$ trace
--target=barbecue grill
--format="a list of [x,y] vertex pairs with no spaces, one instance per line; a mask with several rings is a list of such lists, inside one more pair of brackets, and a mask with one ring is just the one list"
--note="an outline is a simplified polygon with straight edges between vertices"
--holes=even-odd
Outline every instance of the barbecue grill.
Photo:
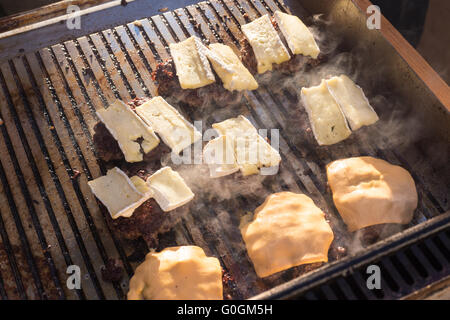
[[[240,26],[259,16],[279,10],[296,14],[316,31],[320,46],[327,55],[327,61],[306,73],[261,83],[259,90],[246,93],[239,107],[209,106],[198,109],[182,107],[181,112],[191,121],[202,120],[206,128],[224,119],[243,113],[258,128],[279,129],[282,161],[279,172],[276,176],[217,180],[206,186],[197,180],[192,166],[179,167],[180,172],[193,187],[197,197],[193,203],[178,210],[179,218],[171,230],[159,236],[158,250],[173,245],[195,244],[219,259],[228,277],[226,293],[232,298],[375,299],[403,298],[433,283],[447,284],[450,274],[450,214],[448,205],[450,170],[448,165],[450,130],[450,89],[383,17],[381,30],[369,30],[366,26],[367,0],[302,1],[284,0],[213,0],[197,3],[182,0],[164,1],[165,9],[158,11],[163,5],[137,0],[126,3],[115,1],[81,10],[81,29],[67,29],[65,16],[55,17],[0,34],[0,182],[0,296],[5,299],[122,299],[126,296],[128,280],[148,249],[145,241],[129,243],[119,238],[87,186],[87,181],[106,173],[105,164],[98,162],[92,138],[94,125],[98,120],[94,112],[117,98],[124,100],[155,95],[157,89],[150,75],[158,63],[169,57],[168,44],[196,35],[206,42],[223,42],[237,50],[241,36]],[[337,236],[336,245],[346,247],[348,254],[321,266],[300,266],[263,279],[258,278],[247,255],[238,227],[240,217],[247,211],[253,211],[268,194],[284,190],[306,193],[327,215]],[[333,160],[358,155],[371,155],[402,166],[412,174],[417,186],[419,202],[412,222],[403,228],[383,228],[376,241],[364,242],[364,234],[349,234],[335,209],[326,181],[325,166]],[[379,123],[353,133],[349,139],[330,147],[319,147],[308,129],[308,121],[297,94],[303,85],[317,84],[319,77],[343,71],[353,76],[364,89],[380,117]],[[105,282],[100,272],[110,258],[119,258],[126,272],[121,283]],[[382,290],[369,290],[366,285],[366,266],[376,264],[381,268]],[[67,269],[72,264],[81,268],[81,289],[69,290],[66,285]],[[232,196],[220,196],[211,189],[222,187]]]

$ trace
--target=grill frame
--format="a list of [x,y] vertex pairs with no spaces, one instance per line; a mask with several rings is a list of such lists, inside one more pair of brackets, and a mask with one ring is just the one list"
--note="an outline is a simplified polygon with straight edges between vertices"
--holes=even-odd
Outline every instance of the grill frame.
[[[124,298],[124,287],[105,284],[100,279],[98,266],[112,255],[122,257],[127,275],[131,276],[136,263],[129,261],[120,241],[109,229],[104,216],[99,215],[94,202],[85,200],[89,193],[78,180],[70,178],[78,168],[88,180],[105,172],[105,168],[92,163],[95,157],[90,130],[95,119],[95,107],[105,106],[113,97],[127,99],[147,95],[155,90],[152,80],[146,76],[155,64],[155,53],[163,59],[167,58],[167,43],[196,32],[189,19],[202,22],[200,36],[215,42],[223,36],[228,44],[237,45],[234,34],[245,21],[242,13],[248,13],[251,19],[258,13],[265,13],[267,3],[279,5],[276,1],[241,2],[242,8],[236,8],[236,2],[226,0],[201,4],[174,11],[181,15],[175,16],[168,12],[144,20],[142,28],[144,37],[139,37],[132,23],[114,28],[112,37],[105,31],[64,43],[64,50],[57,43],[48,51],[44,48],[37,54],[25,49],[25,56],[13,57],[1,66],[0,81],[0,98],[7,103],[1,113],[7,113],[7,126],[1,126],[2,140],[0,148],[8,153],[6,170],[0,161],[0,177],[8,207],[7,211],[11,210],[15,229],[20,233],[16,241],[25,252],[26,260],[39,298],[45,299],[43,269],[48,269],[57,294],[51,298]],[[449,226],[450,218],[441,205],[438,218],[430,209],[430,220],[368,248],[369,252],[335,262],[303,277],[264,293],[256,298],[288,298],[319,284],[370,260],[378,259],[383,251],[387,254]],[[249,93],[247,109],[251,120],[261,128],[282,127],[284,110],[274,110],[264,101],[272,101],[281,106],[290,105],[285,95],[274,94],[264,88],[257,93]],[[65,265],[71,265],[75,260],[83,261],[91,284],[73,293],[63,289],[64,270],[54,262],[57,252],[48,250],[50,234],[41,226],[45,218],[56,233],[51,242],[59,245]],[[291,183],[304,191],[314,188],[327,197],[323,182],[317,181],[309,163],[302,159],[302,151],[287,138],[282,147],[287,151],[283,160],[297,158],[292,170],[302,170],[310,178],[309,185],[297,177]],[[12,273],[21,298],[34,298],[27,295],[15,252],[10,242],[12,227],[4,227],[3,217],[0,221],[0,231],[11,271],[2,273]],[[198,230],[177,230],[180,242],[191,243],[196,242],[214,252],[213,245],[198,235],[214,231],[199,225]],[[230,20],[222,19],[219,31],[204,22],[210,17],[217,17],[222,10],[232,16]],[[69,239],[62,234],[73,233],[79,253],[70,255],[66,243]],[[23,204],[25,202],[36,235],[25,232],[24,225],[26,220]],[[1,36],[0,44],[11,43],[11,49],[1,53],[3,58],[14,53],[15,43]],[[36,208],[33,189],[40,194],[45,208]],[[92,10],[93,17],[107,8],[116,9],[111,3]],[[432,194],[425,190],[423,194],[432,209],[435,200]],[[398,159],[399,155],[391,155],[382,150],[374,150],[384,158]],[[8,298],[8,292],[1,277],[0,294]],[[217,249],[233,256],[233,246]],[[90,77],[85,77],[82,65],[90,65]],[[127,23],[138,10],[130,8]],[[29,238],[39,240],[39,246],[32,247]],[[27,158],[30,168],[21,166],[21,160]],[[45,265],[35,254],[41,250]],[[20,189],[20,196],[11,190],[10,186]],[[47,20],[48,26],[43,27],[52,29],[55,25]],[[234,266],[234,275],[239,275],[238,266]],[[42,79],[49,79],[51,83],[41,84]],[[188,224],[192,227],[196,222],[194,217]],[[328,198],[320,205],[327,208]],[[41,168],[48,168],[49,174],[42,172]],[[328,211],[336,215],[336,210],[332,207]],[[137,46],[145,50],[134,52]],[[246,279],[243,273],[237,281]],[[10,169],[16,173],[12,178]],[[58,215],[61,209],[65,216]],[[55,194],[47,191],[56,189]],[[32,41],[29,47],[37,44]],[[17,197],[25,199],[18,202]]]

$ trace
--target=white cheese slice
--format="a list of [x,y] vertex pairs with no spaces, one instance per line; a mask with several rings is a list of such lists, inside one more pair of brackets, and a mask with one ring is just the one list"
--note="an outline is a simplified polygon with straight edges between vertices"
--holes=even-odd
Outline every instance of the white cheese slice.
[[[143,160],[143,155],[141,151],[141,147],[144,153],[147,153],[154,149],[159,143],[159,139],[150,127],[137,116],[135,112],[130,109],[122,100],[115,100],[108,108],[99,110],[97,111],[97,115],[104,124],[111,134],[117,141],[124,155],[127,162],[138,162]],[[136,140],[142,139],[141,144]]]
[[318,86],[307,88],[302,88],[301,93],[302,100],[309,117],[313,133],[319,145],[329,145],[337,143],[347,138],[351,133],[341,109],[329,91],[325,80],[322,80],[321,84]]
[[257,129],[253,125],[247,118],[240,114],[238,117],[225,120],[219,123],[212,124],[212,127],[221,135],[225,135],[229,136],[233,139],[239,137],[257,135]]
[[275,21],[276,21],[282,33],[283,34],[290,49],[293,54],[301,54],[306,56],[310,56],[315,59],[316,59],[320,52],[320,50],[316,42],[312,33],[302,21],[296,16],[276,11],[274,14]]
[[224,68],[224,72],[231,74],[234,72],[225,62],[220,56],[204,45],[201,41],[201,40],[194,36],[197,49],[203,56],[207,57],[210,62],[214,62]]
[[213,178],[229,175],[239,170],[239,167],[236,162],[233,145],[228,137],[223,135],[209,141],[206,145],[203,150],[203,157],[206,163],[208,164],[210,172],[210,177]]
[[272,64],[274,63],[278,64],[290,60],[290,55],[280,38],[271,21],[267,14],[249,23],[242,26],[242,31],[248,40],[254,52],[257,62],[257,69],[259,74],[272,70]]
[[174,61],[177,75],[182,89],[194,89],[202,87],[215,82],[215,78],[205,53],[200,50],[198,43],[201,43],[199,39],[192,35],[190,38],[178,43],[173,43],[169,45],[170,51]]
[[157,96],[147,102],[136,108],[137,113],[148,125],[152,127],[161,138],[171,149],[174,153],[179,154],[184,149],[192,144],[202,138],[201,133],[178,112],[174,107],[169,104],[161,97]]
[[175,209],[189,202],[194,198],[194,194],[177,171],[173,171],[170,167],[163,167],[148,178],[147,182],[153,193],[154,198],[163,211],[167,212]]
[[342,76],[332,78],[326,81],[329,90],[340,106],[352,130],[356,130],[363,126],[371,125],[379,120],[378,116],[370,104],[363,91],[361,88],[345,75],[340,75]]
[[259,173],[258,172],[261,167],[273,167],[278,165],[281,160],[279,153],[274,149],[271,146],[265,139],[258,135],[257,136],[247,137],[238,137],[235,142],[236,144],[236,154],[237,162],[243,175],[245,176]]
[[215,71],[222,81],[225,89],[231,91],[254,90],[258,88],[258,84],[252,75],[242,63],[239,58],[229,46],[219,43],[209,44],[210,53],[211,52],[218,58],[214,58],[211,54],[207,55]]
[[228,119],[219,123],[212,124],[213,128],[221,134],[230,138],[233,144],[236,160],[242,174],[245,176],[258,173],[261,167],[273,167],[278,165],[281,160],[280,154],[263,138],[258,134],[257,129],[253,126],[249,120],[242,115],[235,118]]
[[88,184],[94,194],[105,206],[107,208],[113,219],[120,217],[129,217],[133,214],[134,210],[151,197],[152,193],[150,189],[143,186],[146,183],[138,177],[128,178],[125,173],[116,167],[115,168],[108,170],[106,175],[88,182]]

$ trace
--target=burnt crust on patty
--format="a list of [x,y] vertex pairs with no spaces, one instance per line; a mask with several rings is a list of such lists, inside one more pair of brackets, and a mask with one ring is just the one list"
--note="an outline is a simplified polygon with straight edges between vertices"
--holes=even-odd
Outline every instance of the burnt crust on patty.
[[158,234],[166,232],[173,226],[173,222],[169,217],[170,213],[164,213],[160,208],[154,199],[149,199],[136,209],[132,216],[128,218],[120,217],[116,219],[112,219],[112,225],[120,237],[127,240],[134,240],[142,237],[146,242],[149,247],[156,247],[158,244]]
[[240,102],[242,98],[242,93],[236,91],[232,92],[225,89],[219,77],[216,76],[216,82],[200,88],[194,89],[182,89],[177,78],[175,65],[172,59],[168,59],[163,62],[159,63],[156,68],[152,73],[152,79],[158,83],[158,95],[168,99],[169,102],[182,103],[192,107],[199,107],[213,103],[217,104],[219,106],[225,106],[234,105]]

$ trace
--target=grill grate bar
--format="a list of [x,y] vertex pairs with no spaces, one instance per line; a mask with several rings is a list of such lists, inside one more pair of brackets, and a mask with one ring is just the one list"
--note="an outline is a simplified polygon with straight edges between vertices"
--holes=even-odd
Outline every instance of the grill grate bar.
[[[96,106],[101,107],[101,105],[106,106],[107,101],[100,100],[95,89],[89,84],[94,83],[98,84],[97,80],[94,76],[93,78],[94,72],[92,69],[88,69],[89,65],[84,64],[86,68],[85,73],[91,75],[87,81],[83,78],[79,77],[81,65],[83,65],[82,61],[86,61],[84,56],[75,48],[75,43],[71,41],[65,43],[65,47],[70,58],[67,58],[67,61],[72,62],[74,58],[81,60],[80,63],[70,63],[78,70],[75,72],[75,77],[77,77],[77,81],[81,81],[80,86],[86,93],[86,99],[92,104]],[[114,245],[118,252],[124,265],[126,271],[129,276],[133,275],[133,270],[128,260],[125,252],[122,247],[117,238],[112,231],[106,220],[108,218],[103,215],[103,220],[107,227],[110,232]],[[106,174],[106,169],[102,163],[99,163],[101,174]],[[107,91],[107,96],[111,99],[110,102],[115,99],[114,95],[111,91]],[[88,175],[88,179],[92,179],[92,175]],[[100,93],[103,95],[103,92]]]
[[358,298],[350,287],[347,281],[343,278],[339,278],[337,281],[338,289],[339,287],[342,292],[342,299],[349,300],[357,300]]
[[[55,90],[54,97],[60,101],[56,104],[71,105],[78,122],[70,119],[68,114],[64,110],[59,108],[59,115],[68,120],[66,127],[68,129],[76,123],[77,132],[84,133],[85,139],[78,140],[86,143],[81,147],[85,150],[91,151],[89,158],[94,159],[92,138],[88,129],[95,119],[91,118],[90,122],[86,122],[85,117],[93,114],[90,108],[86,108],[87,104],[79,103],[80,99],[75,98],[83,96],[80,90],[76,85],[77,83],[71,72],[70,66],[67,70],[66,77],[62,72],[58,58],[65,55],[58,48],[54,48],[54,51],[46,50],[41,50],[39,57],[42,67],[42,71],[47,75],[51,85]],[[79,212],[83,212],[85,220],[80,216],[75,216],[70,213],[66,214],[78,241],[89,274],[99,298],[104,298],[105,296],[91,261],[97,261],[101,258],[105,264],[108,258],[96,225],[100,219],[94,220],[90,212],[95,207],[95,201],[88,188],[85,183],[80,185],[76,179],[71,179],[71,183],[75,193],[80,207]],[[77,155],[87,179],[92,179],[91,168],[98,175],[99,169],[97,165],[91,162],[90,168],[86,162],[86,158],[80,150]],[[92,240],[86,235],[88,244],[96,244],[98,251],[89,250],[89,254],[86,245],[82,244],[80,231],[78,225],[87,224],[91,232]],[[122,296],[123,294],[119,286],[115,286],[116,292],[118,296]],[[69,177],[74,173],[68,170]],[[74,134],[71,128],[68,132]],[[93,255],[92,260],[88,256]],[[85,199],[89,200],[88,204]]]
[[3,279],[2,274],[0,271],[0,298],[3,300],[7,300],[8,298],[5,288]]
[[140,70],[141,76],[144,83],[147,88],[149,88],[149,92],[151,96],[155,96],[157,91],[151,75],[152,69],[139,47],[134,40],[127,28],[123,26],[115,27],[115,31],[117,38],[118,36],[126,49],[131,60],[136,64],[137,70]]
[[149,96],[149,90],[144,82],[141,77],[139,72],[134,64],[131,60],[127,51],[124,47],[123,43],[118,39],[117,34],[114,30],[109,29],[102,32],[102,38],[109,52],[111,57],[115,63],[117,63],[122,72],[123,77],[131,86],[133,91],[137,97]]
[[[65,191],[69,195],[69,199],[78,199],[80,204],[85,212],[90,212],[83,199],[91,195],[84,190],[84,194],[83,195],[77,180],[70,178],[73,174],[73,168],[68,159],[68,155],[62,146],[62,143],[57,133],[63,137],[61,138],[65,141],[70,139],[77,151],[77,156],[82,166],[87,178],[91,178],[90,170],[75,138],[73,131],[61,106],[61,102],[56,101],[59,110],[59,114],[55,115],[55,106],[48,92],[44,93],[44,99],[41,95],[40,99],[47,100],[42,103],[46,115],[50,109],[51,116],[59,124],[55,124],[49,119],[48,126],[53,127],[54,124],[57,128],[62,128],[59,130],[52,130],[54,137],[53,139],[58,146],[59,152],[67,172],[69,178],[73,187],[73,191],[77,195],[71,195],[71,190]],[[69,207],[65,211],[70,224],[70,226],[74,233],[80,247],[82,255],[88,266],[89,274],[95,278],[95,272],[83,241],[77,224]],[[43,69],[34,68],[35,75],[41,78],[43,77],[42,71],[47,72],[42,64]],[[90,225],[94,223],[89,215],[87,222]],[[34,67],[38,65],[36,60],[31,60]],[[59,117],[63,119],[64,125],[58,122]],[[67,129],[68,136],[64,132],[63,126]],[[58,99],[56,92],[54,94],[55,99]],[[45,107],[45,103],[51,107],[49,108]],[[58,55],[59,51],[55,50],[56,55]],[[28,58],[37,58],[32,56],[31,56]],[[96,173],[99,169],[94,169]],[[71,157],[75,158],[74,153]],[[46,78],[49,78],[48,73]]]
[[[85,64],[85,66],[90,71],[91,77],[87,83],[84,78],[82,85],[84,87],[89,87],[90,81],[94,82],[98,84],[103,80],[103,84],[102,87],[105,93],[108,98],[108,102],[112,102],[115,98],[114,92],[113,91],[116,87],[112,80],[108,82],[104,81],[105,77],[101,72],[100,66],[94,58],[93,52],[90,48],[85,45],[88,41],[82,41],[82,39],[78,39],[81,41],[79,43],[83,42],[84,48],[83,48],[86,52],[91,58],[92,69],[89,64]],[[130,277],[133,273],[133,269],[130,264],[128,260],[125,252],[118,240],[114,235],[111,229],[106,222],[107,217],[103,216],[107,227],[111,234],[113,241],[124,264],[125,269]],[[77,50],[75,50],[73,42],[66,42],[66,46],[72,58],[77,56]],[[99,107],[99,103],[95,103],[96,98],[95,95],[95,91],[91,88],[91,95],[87,94],[88,98],[93,100],[95,105]],[[85,62],[87,62],[86,57],[83,52],[80,45],[78,53]],[[106,168],[102,168],[102,172],[106,172]],[[107,75],[109,78],[110,76],[108,73]],[[108,83],[110,85],[105,85]],[[98,79],[100,76],[100,80]]]
[[[0,233],[4,250],[6,253],[11,271],[12,271],[13,277],[15,281],[20,299],[26,299],[25,291],[22,279],[12,247],[5,226],[3,218],[3,215],[0,211]],[[3,168],[0,162],[0,177],[3,184]],[[5,293],[2,293],[2,299],[8,299],[7,295],[5,290]],[[4,289],[3,277],[0,276],[2,282],[1,287]]]
[[[43,155],[47,162],[48,167],[53,179],[57,179],[56,175],[53,174],[54,170],[53,164],[51,162],[49,152],[45,145],[43,138],[38,129],[35,121],[31,113],[30,103],[24,91],[23,84],[20,82],[16,67],[17,65],[21,65],[21,61],[16,59],[13,64],[10,60],[9,64],[10,70],[3,69],[4,77],[8,77],[8,83],[16,82],[15,83],[21,97],[22,103],[29,117],[29,121],[31,124],[31,129],[34,131],[40,150],[33,152],[34,148],[32,146],[29,150],[38,156]],[[65,244],[61,235],[61,231],[55,218],[54,212],[49,199],[48,195],[45,190],[44,184],[41,177],[38,172],[36,163],[33,161],[32,166],[33,173],[38,186],[52,225],[54,226],[55,234],[64,254],[65,248]],[[54,281],[58,286],[56,289],[61,292],[62,290],[59,284],[59,280],[56,273],[56,269],[54,266],[50,265],[54,270],[50,268]],[[39,228],[38,232],[43,234],[42,228],[39,224]],[[44,252],[50,248],[49,245],[44,248]],[[22,81],[27,78],[21,76]],[[10,74],[8,71],[12,72],[12,79]],[[52,265],[53,261],[49,260],[49,261]],[[61,295],[62,299],[65,295]],[[31,145],[35,145],[33,142]]]
[[115,99],[122,99],[113,81],[112,77],[109,73],[107,67],[107,61],[103,59],[93,44],[91,39],[86,37],[80,37],[75,42],[81,56],[86,57],[86,62],[89,56],[89,62],[88,60],[87,65],[93,73],[95,81],[103,90],[105,97],[108,102],[111,102]]
[[148,38],[145,32],[142,31],[143,29],[141,21],[136,22],[127,24],[127,28],[129,33],[130,33],[130,37],[139,47],[151,69],[153,70],[160,61],[157,59],[160,59],[158,54],[157,54],[156,50],[151,42]]
[[367,300],[368,298],[363,292],[360,287],[356,282],[354,278],[350,275],[349,275],[344,278],[342,278],[342,282],[347,284],[349,289],[355,295],[355,299],[362,300]]
[[[104,298],[105,296],[95,271],[92,261],[100,261],[103,248],[99,247],[100,252],[88,249],[94,242],[94,240],[99,238],[98,231],[90,213],[93,207],[93,199],[83,179],[83,183],[79,184],[77,179],[70,179],[73,174],[73,168],[67,160],[65,164],[68,177],[71,182],[66,185],[72,185],[74,195],[69,197],[69,201],[73,201],[78,200],[78,204],[72,204],[71,207],[77,208],[77,212],[83,212],[86,220],[82,220],[82,216],[74,215],[68,210],[65,211],[71,228],[74,233],[77,244],[80,250],[89,275],[95,288],[98,298]],[[70,136],[74,134],[70,124],[76,123],[69,113],[66,113],[63,108],[58,107],[61,105],[71,105],[81,127],[75,126],[75,132],[82,132],[87,136],[87,140],[81,139],[83,143],[81,149],[91,151],[89,158],[93,158],[92,139],[88,130],[88,124],[81,113],[82,112],[86,117],[93,112],[90,109],[86,108],[86,104],[79,104],[75,98],[73,93],[80,95],[79,91],[75,88],[71,87],[62,73],[57,57],[64,56],[59,47],[53,51],[47,50],[42,50],[38,58],[41,64],[41,71],[34,70],[38,72],[44,72],[47,76],[49,88],[54,89],[53,96],[57,105],[59,110],[59,114],[54,116],[54,120],[59,116],[65,119],[65,125]],[[92,178],[91,169],[95,172],[99,171],[98,167],[91,163],[90,169],[81,150],[77,151],[77,157],[87,179]],[[90,228],[93,238],[86,234],[84,241],[78,228],[85,224]],[[59,150],[63,159],[67,158],[63,150]],[[66,73],[71,74],[70,68],[65,68]],[[79,147],[75,137],[73,135],[72,140]],[[76,83],[74,77],[70,83]],[[72,156],[74,162],[76,156]],[[52,103],[50,100],[46,103]],[[90,200],[87,203],[85,199]]]
[[234,24],[228,22],[228,18],[224,17],[227,15],[225,11],[221,5],[216,2],[212,3],[208,1],[199,3],[199,6],[203,11],[206,18],[212,21],[218,21],[214,27],[221,36],[221,40],[227,43],[234,48],[237,48],[239,45],[239,40],[235,36],[234,31],[237,31]]
[[111,30],[106,30],[98,34],[100,36],[95,35],[91,36],[91,37],[98,51],[102,46],[104,51],[105,50],[112,62],[126,87],[131,98],[135,98],[139,96],[146,96],[145,91],[149,91],[142,88],[136,77],[133,77],[134,73],[127,61],[125,55],[121,49],[119,45],[115,39],[113,34]]
[[[175,33],[170,31],[164,23],[160,16],[155,16],[150,19],[153,23],[155,32],[156,32],[164,44],[168,46],[169,44],[177,42],[176,41],[174,37]],[[167,51],[168,56],[169,55],[169,51]]]
[[443,255],[446,260],[450,263],[450,253],[449,248],[444,245],[443,241],[440,235],[440,237],[434,237],[430,245],[436,247]]
[[89,41],[89,45],[96,56],[105,74],[110,74],[111,85],[113,89],[116,93],[118,98],[124,100],[131,99],[135,98],[135,94],[133,93],[128,81],[124,78],[122,70],[114,63],[101,38],[98,34],[93,34],[88,37]]
[[[51,129],[54,125],[48,114],[48,112],[44,104],[42,97],[39,92],[36,82],[32,75],[29,64],[25,58],[14,61],[16,71],[21,80],[21,86],[20,90],[24,96],[26,91],[32,90],[33,95],[28,95],[27,102],[28,106],[35,105],[39,105],[40,114],[36,108],[30,108],[29,113],[30,120],[33,124],[34,129],[41,147],[39,155],[42,153],[47,160],[47,166],[52,180],[56,187],[62,207],[58,205],[58,202],[50,199],[44,199],[49,217],[59,245],[61,249],[66,265],[72,265],[73,261],[68,253],[68,249],[59,223],[56,217],[55,211],[59,212],[64,211],[69,215],[72,215],[71,210],[63,189],[63,184],[58,177],[66,171],[69,175],[73,174],[73,170],[69,167],[60,171],[59,167],[55,167],[55,163],[50,157],[52,146],[46,146],[44,141],[54,141],[56,147],[60,152],[62,149],[62,144],[56,131]],[[83,291],[76,292],[80,298],[84,296]],[[67,155],[63,154],[61,158],[67,162]],[[44,114],[45,124],[40,118]]]
[[[2,101],[6,101],[7,109],[3,108],[4,113],[0,115],[5,120],[10,118],[11,116],[21,141],[21,144],[13,144],[11,140],[11,136],[2,125],[3,138],[7,148],[16,176],[19,181],[23,197],[36,232],[41,249],[46,259],[48,268],[52,268],[52,280],[58,284],[59,280],[55,280],[56,271],[50,252],[46,251],[48,244],[43,233],[32,199],[30,192],[25,181],[24,177],[14,150],[13,145],[17,148],[22,145],[28,161],[32,161],[31,151],[24,132],[19,122],[17,113],[15,113],[14,105],[7,87],[3,73],[4,72],[0,72],[0,83],[3,91],[2,96]],[[2,181],[4,190],[6,190],[9,203],[22,243],[36,288],[38,296],[42,299],[46,298],[45,290],[42,282],[40,278],[38,268],[30,246],[26,238],[25,232],[12,194],[10,193],[9,184],[2,166]],[[8,118],[4,116],[8,112]]]

